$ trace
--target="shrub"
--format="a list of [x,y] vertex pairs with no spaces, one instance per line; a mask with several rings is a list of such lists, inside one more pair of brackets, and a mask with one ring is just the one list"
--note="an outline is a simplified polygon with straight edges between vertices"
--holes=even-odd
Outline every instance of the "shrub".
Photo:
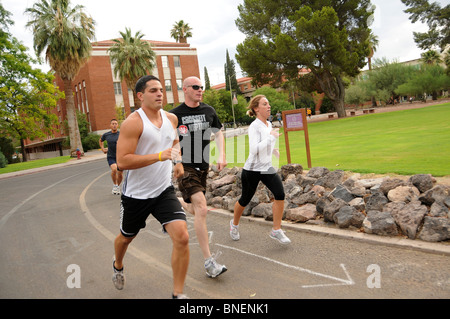
[[321,114],[335,112],[335,109],[333,104],[331,100],[326,96],[324,96],[322,104],[320,108],[320,112]]
[[6,158],[2,152],[1,151],[0,149],[0,168],[3,168],[7,166],[8,162]]
[[92,133],[89,133],[87,136],[82,139],[82,143],[83,149],[85,152],[93,149],[98,149],[99,147],[99,140],[101,137],[100,135]]

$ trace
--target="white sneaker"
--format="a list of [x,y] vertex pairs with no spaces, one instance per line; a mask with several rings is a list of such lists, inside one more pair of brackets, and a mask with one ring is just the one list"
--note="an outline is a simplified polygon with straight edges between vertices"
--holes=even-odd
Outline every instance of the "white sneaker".
[[218,253],[212,254],[212,256],[205,260],[204,266],[205,266],[206,273],[209,277],[214,278],[227,271],[227,269],[225,265],[217,264],[216,260],[221,254],[220,250]]
[[114,266],[115,259],[114,261],[113,259],[113,273],[112,280],[114,285],[116,289],[121,290],[123,289],[125,281],[125,277],[123,271],[123,267],[121,270],[117,270]]
[[119,185],[114,185],[112,189],[112,194],[116,195],[120,195],[120,189]]
[[285,235],[283,230],[279,229],[280,230],[273,230],[273,228],[269,236],[274,239],[281,243],[282,244],[287,244],[291,243],[291,240]]
[[232,239],[236,241],[240,239],[239,229],[239,225],[237,225],[237,226],[233,224],[233,220],[231,220],[230,223],[230,235]]

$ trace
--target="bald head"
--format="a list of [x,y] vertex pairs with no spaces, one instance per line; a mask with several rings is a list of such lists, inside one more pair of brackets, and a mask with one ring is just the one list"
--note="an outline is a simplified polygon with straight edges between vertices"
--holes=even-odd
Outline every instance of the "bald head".
[[183,82],[183,87],[187,87],[193,85],[201,85],[201,81],[198,77],[193,76],[186,78]]
[[187,78],[183,81],[183,89],[185,97],[185,104],[190,107],[197,107],[200,103],[202,99],[203,92],[203,88],[201,80],[198,77],[192,76]]

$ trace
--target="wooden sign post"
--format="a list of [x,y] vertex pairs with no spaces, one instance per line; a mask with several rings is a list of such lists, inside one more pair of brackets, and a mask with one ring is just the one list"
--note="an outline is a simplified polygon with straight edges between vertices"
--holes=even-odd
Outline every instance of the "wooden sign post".
[[283,125],[285,138],[286,150],[288,163],[291,164],[290,148],[289,144],[288,131],[299,131],[303,130],[305,135],[305,140],[306,152],[307,156],[308,168],[311,168],[311,162],[309,140],[307,125],[306,114],[305,109],[297,109],[293,110],[283,111],[282,114]]

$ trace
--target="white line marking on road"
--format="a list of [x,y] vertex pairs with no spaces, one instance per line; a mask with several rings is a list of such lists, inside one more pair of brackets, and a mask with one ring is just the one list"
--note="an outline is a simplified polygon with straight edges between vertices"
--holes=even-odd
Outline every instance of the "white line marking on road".
[[300,267],[287,264],[273,259],[252,253],[233,247],[228,246],[216,243],[216,245],[224,248],[234,250],[241,253],[262,259],[288,268],[318,276],[337,281],[340,283],[330,284],[307,285],[303,285],[302,288],[323,287],[328,286],[349,285],[353,285],[355,284],[351,277],[346,269],[344,264],[340,264],[340,266],[344,271],[348,279],[343,279],[328,275],[313,271]]

